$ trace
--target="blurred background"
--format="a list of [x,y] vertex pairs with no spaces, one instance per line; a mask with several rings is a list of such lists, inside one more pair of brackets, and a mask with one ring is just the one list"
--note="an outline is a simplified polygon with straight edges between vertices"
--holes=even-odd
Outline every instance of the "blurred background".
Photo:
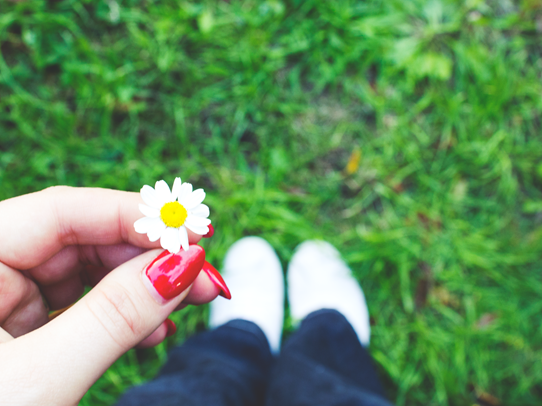
[[[219,266],[228,246],[243,235],[258,234],[271,241],[285,265],[297,244],[308,238],[323,238],[338,246],[364,288],[372,318],[371,350],[391,400],[400,405],[533,405],[542,403],[542,280],[539,263],[542,253],[542,141],[540,132],[542,107],[542,0],[366,0],[362,1],[274,0],[187,1],[157,0],[0,0],[0,200],[55,185],[93,186],[135,191],[162,178],[171,183],[176,175],[206,190],[216,235],[204,243],[211,261]],[[120,359],[89,391],[81,405],[111,405],[127,387],[152,378],[165,359],[168,348],[206,326],[207,308],[191,308],[174,316],[181,332],[153,350],[132,351]]]

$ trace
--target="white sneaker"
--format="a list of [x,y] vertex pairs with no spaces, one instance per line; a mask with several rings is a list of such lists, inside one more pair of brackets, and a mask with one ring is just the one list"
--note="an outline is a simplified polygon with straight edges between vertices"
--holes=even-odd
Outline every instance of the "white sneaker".
[[275,251],[264,239],[257,237],[245,237],[233,244],[226,254],[222,275],[232,294],[231,300],[227,300],[221,297],[216,298],[211,304],[209,324],[213,329],[235,319],[241,319],[253,322],[259,326],[267,337],[271,350],[275,353],[279,352],[284,316],[284,279],[281,265]]
[[287,276],[288,284],[288,298],[290,306],[290,312],[294,323],[298,323],[312,312],[322,309],[334,309],[344,315],[355,331],[362,345],[368,346],[370,338],[370,329],[368,309],[362,289],[352,275],[351,271],[341,258],[339,252],[329,243],[322,241],[307,241],[299,245],[289,265]]

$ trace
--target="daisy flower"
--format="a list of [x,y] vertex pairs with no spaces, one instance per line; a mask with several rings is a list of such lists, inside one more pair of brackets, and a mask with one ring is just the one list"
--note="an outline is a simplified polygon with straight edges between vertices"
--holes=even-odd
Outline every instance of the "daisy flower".
[[189,250],[189,243],[187,229],[199,235],[204,235],[208,233],[211,222],[208,218],[210,212],[208,206],[202,203],[205,197],[204,189],[193,190],[191,183],[182,183],[178,176],[174,181],[172,191],[164,180],[157,181],[154,188],[145,184],[140,191],[142,198],[146,205],[140,204],[139,209],[146,217],[137,220],[134,224],[135,231],[141,234],[146,234],[151,242],[159,240],[162,247],[174,254],[179,252],[181,247],[185,250]]

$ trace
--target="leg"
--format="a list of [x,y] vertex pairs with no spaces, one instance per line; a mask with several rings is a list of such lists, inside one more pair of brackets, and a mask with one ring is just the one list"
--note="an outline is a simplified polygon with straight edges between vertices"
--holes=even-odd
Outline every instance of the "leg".
[[266,405],[296,406],[321,404],[330,405],[360,405],[389,406],[390,404],[386,401],[371,358],[367,350],[361,345],[355,332],[344,316],[335,310],[324,309],[310,314],[284,346],[271,375]]
[[168,361],[156,379],[144,385],[130,389],[120,400],[117,405],[122,406],[156,405],[161,406],[186,405],[249,406],[262,404],[269,373],[273,360],[266,337],[258,326],[253,323],[242,320],[233,320],[218,328],[195,336],[170,352]]
[[369,344],[370,330],[368,312],[363,292],[336,250],[329,244],[321,242],[306,242],[299,247],[291,261],[288,273],[288,296],[292,318],[296,320],[303,320],[299,329],[285,345],[272,372],[267,398],[267,405],[295,406],[320,404],[331,405],[389,405],[385,398],[370,356],[365,347]]

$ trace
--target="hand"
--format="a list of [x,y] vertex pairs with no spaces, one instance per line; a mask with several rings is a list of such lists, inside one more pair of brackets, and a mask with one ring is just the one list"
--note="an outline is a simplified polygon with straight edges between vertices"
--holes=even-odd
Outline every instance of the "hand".
[[[191,287],[169,300],[164,299],[155,291],[144,269],[162,252],[159,242],[150,243],[147,236],[135,233],[133,224],[141,215],[138,210],[139,194],[102,189],[56,187],[0,202],[0,399],[4,405],[59,405],[76,404],[89,388],[118,357],[136,345],[147,346],[156,345],[165,338],[167,331],[166,319],[171,312],[188,304],[206,303],[214,299],[220,291],[203,272],[199,273]],[[95,287],[67,311],[49,323],[45,300],[51,310],[60,309],[73,303],[82,295],[85,283]],[[190,243],[197,243],[202,237],[189,232]],[[203,249],[191,246],[189,253]]]

